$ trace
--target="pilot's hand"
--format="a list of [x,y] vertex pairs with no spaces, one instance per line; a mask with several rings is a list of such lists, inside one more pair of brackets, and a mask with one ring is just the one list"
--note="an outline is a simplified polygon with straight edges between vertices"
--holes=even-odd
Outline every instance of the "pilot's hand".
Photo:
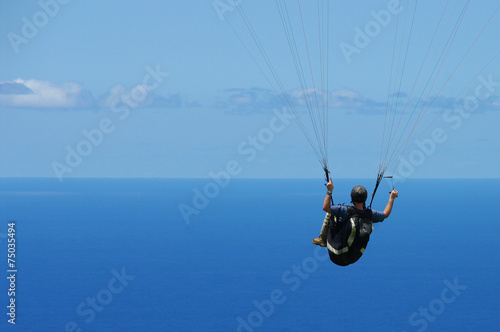
[[394,198],[398,197],[398,191],[396,189],[392,189],[394,190],[390,193],[390,198],[392,199],[396,199]]

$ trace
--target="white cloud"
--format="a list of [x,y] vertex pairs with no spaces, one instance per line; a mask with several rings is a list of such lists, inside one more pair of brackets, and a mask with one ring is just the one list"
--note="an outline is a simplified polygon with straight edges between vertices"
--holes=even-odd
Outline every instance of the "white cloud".
[[[29,80],[17,79],[13,81],[6,81],[0,82],[0,106],[4,106],[20,108],[40,108],[44,109],[51,108],[64,109],[85,108],[83,107],[103,108],[108,109],[125,105],[131,108],[182,108],[185,104],[179,94],[173,94],[167,97],[160,96],[151,91],[147,86],[140,84],[130,89],[120,84],[115,86],[103,95],[97,100],[87,91],[83,89],[81,85],[71,82],[58,85],[51,82],[32,79]],[[187,104],[191,107],[199,107],[198,102],[192,102]]]
[[249,89],[232,89],[224,90],[223,93],[228,95],[224,97],[224,100],[220,100],[215,103],[215,106],[221,108],[229,108],[230,112],[235,113],[252,113],[256,112],[259,113],[271,110],[276,107],[282,107],[283,105],[279,97],[272,91],[268,89],[256,88],[251,88]]
[[112,88],[111,88],[108,94],[101,97],[100,105],[105,108],[111,108],[119,105],[119,101],[121,97],[129,94],[129,91],[122,85],[118,85]]
[[332,92],[331,95],[333,100],[330,101],[330,107],[358,108],[364,106],[368,102],[359,92],[349,89],[340,89]]
[[108,93],[102,96],[99,103],[102,108],[111,108],[125,106],[132,108],[144,108],[148,107],[165,108],[182,108],[183,102],[178,94],[174,94],[168,97],[160,96],[151,91],[146,86],[141,84],[136,86],[131,89],[128,89],[124,86],[120,84],[110,89]]
[[326,100],[323,95],[321,91],[311,88],[303,90],[301,89],[292,90],[289,94],[297,105],[301,106],[305,106],[309,104],[313,107],[317,105],[321,106]]
[[87,106],[92,102],[92,98],[88,92],[84,91],[79,84],[71,82],[58,85],[50,82],[33,79],[28,80],[18,79],[10,82],[0,82],[3,89],[0,89],[0,105],[14,107],[37,108],[77,108]]
[[327,93],[312,88],[304,90],[300,89],[295,89],[290,91],[285,95],[278,96],[274,91],[266,89],[253,88],[249,89],[235,89],[223,91],[231,94],[223,101],[218,101],[216,106],[224,108],[230,107],[233,112],[260,112],[274,108],[279,108],[288,105],[287,101],[296,107],[304,108],[309,105],[314,110],[317,106],[321,107],[327,103],[330,108],[360,111],[367,112],[379,112],[384,110],[385,103],[375,101],[365,97],[357,91],[351,89],[345,88],[334,90]]
[[235,95],[231,96],[231,102],[235,104],[243,105],[247,105],[252,103],[254,101],[252,97],[252,95],[248,94],[237,94],[239,95]]

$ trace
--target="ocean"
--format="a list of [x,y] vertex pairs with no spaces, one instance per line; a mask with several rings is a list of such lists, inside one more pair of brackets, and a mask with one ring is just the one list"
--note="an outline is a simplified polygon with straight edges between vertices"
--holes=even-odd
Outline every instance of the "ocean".
[[[399,193],[391,217],[376,225],[365,253],[357,263],[346,267],[337,266],[330,262],[326,249],[313,245],[310,240],[318,236],[324,216],[322,204],[326,190],[321,179],[68,179],[0,178],[0,267],[1,331],[383,331],[500,331],[499,240],[500,224],[493,208],[500,193],[500,180],[411,179],[395,183]],[[335,203],[349,203],[350,188],[360,183],[372,191],[375,179],[340,179],[333,182]],[[372,207],[383,211],[392,185],[383,183]],[[15,254],[12,267],[7,265],[8,253]],[[8,248],[9,239],[16,241]]]

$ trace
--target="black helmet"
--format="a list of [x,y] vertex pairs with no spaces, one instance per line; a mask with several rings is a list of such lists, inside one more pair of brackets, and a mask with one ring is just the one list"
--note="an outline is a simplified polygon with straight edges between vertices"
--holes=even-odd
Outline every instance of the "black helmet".
[[363,203],[366,201],[367,197],[367,192],[366,188],[360,185],[358,185],[354,187],[351,192],[351,198],[352,202]]

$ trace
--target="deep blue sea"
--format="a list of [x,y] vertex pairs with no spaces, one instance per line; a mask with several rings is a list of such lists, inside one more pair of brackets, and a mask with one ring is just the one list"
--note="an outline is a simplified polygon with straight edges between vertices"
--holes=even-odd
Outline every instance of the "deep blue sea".
[[[371,331],[500,331],[500,240],[500,221],[495,211],[500,192],[500,180],[407,180],[396,184],[399,193],[391,217],[375,227],[365,254],[357,263],[347,267],[336,266],[328,260],[327,249],[312,245],[311,240],[319,234],[324,215],[322,208],[325,189],[322,179],[293,180],[289,179],[233,179],[229,181],[206,179],[64,179],[17,179],[0,179],[0,271],[1,331]],[[9,276],[7,263],[8,223],[14,221],[15,225],[15,327],[9,321]],[[351,187],[363,183],[371,193],[374,180],[335,180],[334,198],[336,203],[347,203]],[[382,210],[387,201],[390,184],[382,184],[372,207]]]

